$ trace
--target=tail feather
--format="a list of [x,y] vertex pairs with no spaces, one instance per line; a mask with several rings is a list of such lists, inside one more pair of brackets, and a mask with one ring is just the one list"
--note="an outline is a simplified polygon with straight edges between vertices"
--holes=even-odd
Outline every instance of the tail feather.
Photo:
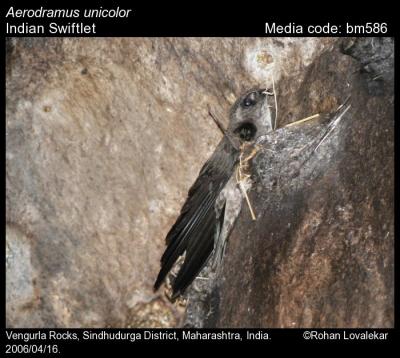
[[202,230],[201,224],[204,220],[204,217],[211,211],[209,210],[213,208],[215,200],[211,195],[208,195],[204,203],[197,209],[197,214],[193,216],[187,225],[176,237],[167,248],[161,260],[162,266],[160,272],[154,285],[154,289],[157,290],[161,284],[165,279],[166,276],[171,269],[178,258],[183,254],[187,247],[187,242],[188,238],[194,236],[197,232]]
[[[213,217],[210,216],[208,221],[206,224],[206,229],[198,234],[200,244],[188,249],[187,256],[191,257],[191,260],[185,260],[184,264],[178,274],[178,275],[173,284],[173,295],[178,294],[184,291],[192,282],[204,266],[208,258],[212,252],[214,244],[213,240],[209,240],[214,236],[215,228],[215,216]],[[202,241],[201,238],[205,238]]]

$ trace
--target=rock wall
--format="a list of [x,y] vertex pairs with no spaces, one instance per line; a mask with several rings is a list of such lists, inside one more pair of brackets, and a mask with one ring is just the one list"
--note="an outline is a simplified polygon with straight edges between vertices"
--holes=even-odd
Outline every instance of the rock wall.
[[[393,327],[394,323],[394,104],[393,81],[393,39],[346,39],[333,50],[322,53],[308,68],[301,86],[293,91],[284,80],[278,86],[281,122],[295,117],[299,119],[315,113],[321,113],[320,119],[296,126],[281,128],[264,138],[261,149],[253,164],[254,184],[250,199],[258,216],[256,223],[251,221],[248,209],[243,210],[229,241],[222,271],[208,287],[192,290],[186,322],[187,326],[233,327]],[[314,151],[326,132],[336,110],[349,97],[351,106],[327,139]]]
[[[292,326],[313,324],[340,325],[392,325],[393,167],[393,115],[390,88],[375,85],[376,67],[371,67],[365,87],[359,74],[352,78],[351,71],[359,69],[357,42],[345,46],[352,54],[344,55],[337,49],[343,44],[341,39],[297,38],[201,38],[12,38],[7,41],[6,66],[6,218],[7,222],[6,323],[8,327],[162,327],[179,325],[184,310],[165,299],[163,292],[152,293],[152,285],[157,273],[165,235],[175,220],[192,182],[220,139],[220,134],[207,114],[207,103],[225,120],[230,105],[241,92],[254,85],[271,86],[272,75],[278,87],[279,115],[282,124],[319,111],[328,112],[337,106],[349,85],[355,99],[352,119],[336,134],[340,139],[328,164],[332,168],[306,190],[277,194],[267,186],[271,178],[261,175],[259,193],[250,193],[260,218],[254,226],[244,210],[228,247],[224,271],[226,287],[220,290],[221,301],[238,307],[236,314],[220,308],[212,320],[217,326]],[[231,265],[250,265],[248,281],[253,286],[251,297],[245,292],[239,301],[232,302],[235,285]],[[358,312],[366,310],[363,302],[375,307],[368,317],[337,313],[337,307]],[[272,195],[284,205],[277,207],[262,204]],[[329,193],[334,193],[335,199],[329,207],[323,206]],[[259,154],[259,173],[263,172],[262,159],[269,160],[266,154]],[[285,131],[275,133],[277,139],[286,139]],[[308,226],[322,227],[315,236]],[[254,255],[256,249],[263,253],[263,258]],[[333,229],[344,225],[340,235]],[[312,275],[316,271],[325,272],[325,276]],[[349,297],[354,288],[359,290],[357,295]],[[312,277],[315,287],[306,284]],[[291,229],[281,230],[291,222]],[[384,76],[382,84],[391,82]],[[362,187],[354,194],[356,184]]]

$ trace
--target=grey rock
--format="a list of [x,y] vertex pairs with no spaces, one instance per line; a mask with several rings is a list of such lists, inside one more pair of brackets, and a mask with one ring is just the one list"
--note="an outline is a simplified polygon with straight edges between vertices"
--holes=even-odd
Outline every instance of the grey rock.
[[[250,198],[258,217],[256,223],[250,220],[248,210],[243,210],[228,243],[222,272],[204,290],[192,291],[187,312],[186,325],[200,327],[394,327],[394,149],[393,76],[389,69],[381,92],[370,91],[370,79],[365,77],[358,61],[342,53],[339,47],[317,57],[308,69],[302,85],[294,92],[281,80],[278,87],[281,128],[265,137],[260,154],[253,160],[253,177],[256,182]],[[314,153],[313,149],[326,128],[334,111],[351,94],[351,107],[332,133]],[[291,127],[282,128],[283,124],[320,112],[320,119]],[[384,53],[393,53],[393,42],[386,40]],[[371,56],[368,50],[363,56]]]
[[[214,150],[221,136],[207,113],[207,103],[225,120],[230,106],[240,93],[254,86],[272,86],[272,75],[277,85],[281,125],[317,112],[329,113],[339,105],[350,82],[353,96],[359,91],[359,114],[351,122],[346,133],[339,131],[333,158],[349,153],[349,162],[340,162],[353,167],[357,177],[334,175],[328,178],[347,178],[346,195],[360,197],[358,204],[347,206],[348,199],[337,202],[342,209],[335,216],[355,215],[357,219],[352,230],[347,230],[341,245],[358,248],[357,256],[348,256],[349,264],[340,270],[346,259],[334,263],[317,255],[309,270],[334,271],[336,280],[328,281],[340,291],[350,288],[340,283],[350,277],[361,292],[349,307],[359,312],[358,302],[381,302],[368,321],[352,321],[390,325],[392,255],[387,250],[393,240],[389,191],[391,175],[390,162],[392,127],[388,118],[392,114],[387,95],[366,97],[350,73],[358,69],[357,60],[336,51],[341,40],[334,38],[205,38],[201,39],[161,38],[15,38],[8,40],[6,59],[6,156],[7,279],[7,327],[91,327],[164,326],[178,324],[183,309],[169,304],[162,293],[153,294],[152,285],[157,273],[166,233],[176,219],[187,193],[202,165]],[[294,274],[301,259],[307,260],[309,253],[301,244],[290,260],[285,254],[297,241],[290,234],[302,224],[292,210],[314,203],[305,199],[301,189],[286,196],[270,195],[269,185],[286,188],[277,172],[267,175],[263,172],[263,160],[268,161],[263,151],[257,160],[260,178],[258,194],[250,193],[258,215],[274,218],[275,227],[263,227],[261,218],[254,227],[244,207],[236,230],[231,237],[224,266],[240,267],[238,258],[248,246],[265,254],[264,260],[251,255],[242,258],[254,285],[260,293],[256,302],[242,296],[236,313],[253,311],[240,322],[226,313],[212,317],[216,325],[291,325],[292,321],[281,312],[295,310],[289,303],[303,296],[282,278],[273,280],[271,258],[285,257],[287,276],[300,281],[311,278]],[[318,314],[324,307],[320,301],[306,301],[304,322],[316,322]],[[363,224],[367,213],[366,203],[377,210],[383,229],[379,233],[381,241],[375,243],[378,224]],[[352,182],[365,183],[365,191],[371,179],[375,189],[373,197],[351,193]],[[242,277],[233,270],[223,272],[227,285]],[[261,202],[279,200],[281,204],[272,215]],[[231,297],[223,290],[211,300],[213,307]],[[283,286],[265,301],[265,286]],[[371,285],[369,296],[362,289],[360,278]],[[285,231],[273,231],[280,223],[293,226]],[[261,313],[270,320],[260,318],[257,301],[267,310]],[[373,178],[383,168],[387,176]],[[326,224],[329,217],[328,212],[319,218]],[[320,248],[332,250],[331,240]],[[325,283],[321,283],[320,295],[333,292],[323,290]],[[326,322],[343,322],[326,316]],[[357,171],[360,159],[365,171]],[[342,295],[335,302],[345,302],[346,296]],[[372,165],[365,180],[367,163]],[[288,299],[279,301],[279,292]],[[360,141],[353,145],[350,138],[356,138]],[[355,257],[362,263],[350,264]],[[384,130],[386,147],[381,143]],[[275,236],[263,236],[266,230]],[[378,260],[381,273],[375,271]],[[376,162],[369,162],[380,152]],[[380,121],[371,122],[374,114]],[[231,301],[232,311],[238,302]]]

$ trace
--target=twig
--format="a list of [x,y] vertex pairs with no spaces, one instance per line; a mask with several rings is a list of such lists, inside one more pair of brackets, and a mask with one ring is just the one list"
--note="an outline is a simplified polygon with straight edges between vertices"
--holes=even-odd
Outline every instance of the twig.
[[348,95],[341,105],[340,104],[336,111],[336,113],[339,112],[340,109],[346,105],[349,101],[351,97],[351,95]]
[[275,105],[275,113],[274,126],[273,130],[275,131],[276,130],[278,114],[278,110],[277,97],[275,87],[275,85],[273,73],[271,73],[272,82],[273,88],[274,97]]
[[[331,121],[321,139],[316,138],[309,144],[307,144],[300,149],[298,153],[299,153],[303,150],[308,146],[313,147],[315,143],[319,142],[318,143],[310,152],[306,158],[301,164],[299,168],[299,169],[304,166],[310,160],[317,149],[333,130],[337,125],[343,116],[348,110],[351,106],[350,104],[344,109],[342,113],[340,113],[341,109],[346,106],[346,105],[349,101],[351,97],[349,95],[342,104],[338,107],[333,116],[334,119]],[[336,118],[334,117],[337,116]]]
[[245,189],[243,185],[243,181],[239,182],[239,185],[243,194],[244,195],[248,206],[251,214],[252,220],[255,221],[256,219],[256,217],[252,208],[252,206],[250,202],[249,198]]
[[287,127],[293,126],[295,125],[306,122],[307,121],[311,120],[320,116],[320,114],[315,114],[313,115],[300,120],[290,123],[284,126]]
[[247,194],[246,188],[244,186],[244,181],[248,179],[251,176],[242,172],[243,168],[245,170],[247,167],[249,159],[250,160],[255,156],[259,149],[259,147],[255,147],[252,151],[246,158],[242,160],[243,153],[244,149],[244,145],[241,148],[241,153],[239,157],[239,164],[236,171],[236,180],[242,193],[245,198],[251,214],[252,220],[254,221],[256,220],[256,216],[254,212],[249,198]]
[[[331,132],[332,132],[343,117],[346,112],[351,108],[351,105],[348,105],[338,117],[334,120],[330,126],[330,128],[326,134],[323,137],[313,151],[314,152],[318,149],[320,145],[324,142]],[[342,106],[338,107],[341,108]]]

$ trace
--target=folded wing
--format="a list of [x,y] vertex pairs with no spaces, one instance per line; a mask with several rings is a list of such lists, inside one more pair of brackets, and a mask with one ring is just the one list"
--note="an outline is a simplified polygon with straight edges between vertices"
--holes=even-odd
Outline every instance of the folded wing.
[[215,232],[222,223],[217,217],[215,209],[215,203],[219,194],[232,174],[235,162],[235,155],[231,156],[227,149],[229,150],[229,143],[220,143],[219,150],[217,149],[212,156],[205,164],[200,172],[199,176],[189,191],[187,199],[176,222],[168,233],[166,238],[167,248],[161,259],[161,269],[153,288],[158,289],[178,258],[186,252],[184,261],[176,278],[172,285],[174,298],[181,293],[188,287],[204,266],[213,250]]

